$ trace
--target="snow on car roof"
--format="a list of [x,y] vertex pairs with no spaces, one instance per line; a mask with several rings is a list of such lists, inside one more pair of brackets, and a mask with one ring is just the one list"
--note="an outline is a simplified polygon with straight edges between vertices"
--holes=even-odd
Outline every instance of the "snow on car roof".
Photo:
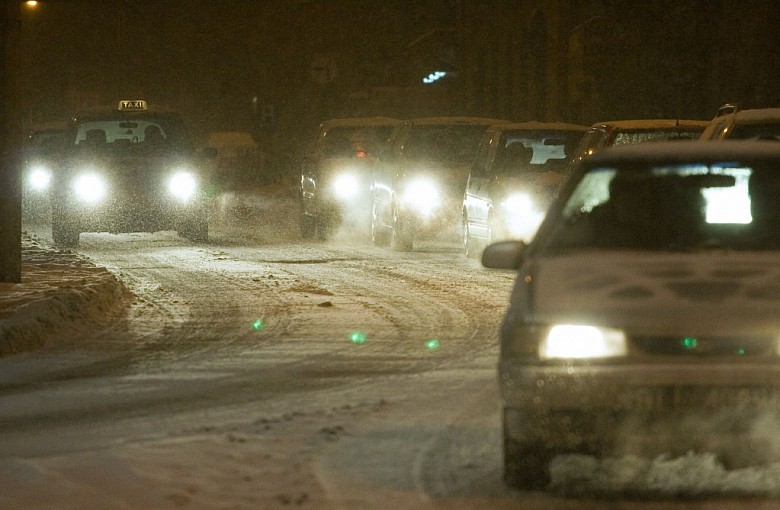
[[374,117],[364,117],[342,118],[335,118],[326,120],[321,123],[322,126],[330,127],[339,126],[361,126],[384,125],[394,125],[402,122],[398,119],[381,116],[376,116]]
[[630,144],[605,148],[584,161],[588,166],[605,165],[615,161],[622,161],[627,159],[642,160],[688,161],[701,160],[713,160],[734,158],[747,160],[766,159],[780,159],[780,143],[773,141],[724,141],[714,142],[692,141],[673,141],[642,144]]
[[408,119],[408,122],[418,125],[445,125],[460,124],[483,125],[488,126],[493,125],[510,123],[510,121],[503,119],[498,119],[478,117],[458,116],[445,116],[443,117],[425,117],[410,119]]
[[615,127],[619,129],[626,130],[658,129],[673,128],[677,127],[686,128],[699,128],[703,129],[709,124],[710,120],[678,119],[635,119],[631,120],[617,120],[602,122],[598,122],[592,125],[592,127]]
[[735,117],[738,123],[753,122],[760,122],[770,120],[780,122],[780,108],[763,108],[761,109],[752,109],[740,110],[735,113]]
[[505,131],[512,130],[546,130],[569,131],[580,131],[584,132],[588,130],[589,126],[560,122],[551,122],[529,121],[528,122],[516,123],[503,123],[498,125],[497,128]]

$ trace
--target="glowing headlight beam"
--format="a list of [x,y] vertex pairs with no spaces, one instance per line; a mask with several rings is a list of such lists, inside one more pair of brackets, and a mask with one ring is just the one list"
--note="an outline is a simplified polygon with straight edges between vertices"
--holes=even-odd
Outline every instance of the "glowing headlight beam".
[[41,166],[37,166],[32,168],[28,177],[28,182],[31,188],[37,191],[43,191],[48,189],[51,178],[51,172],[45,167]]
[[182,201],[186,201],[193,197],[197,188],[197,181],[195,177],[191,172],[181,171],[172,175],[168,183],[168,190],[173,196]]
[[87,173],[77,177],[73,184],[73,189],[78,197],[82,200],[89,203],[97,203],[105,197],[107,190],[105,180],[99,175],[95,173]]
[[349,199],[357,196],[360,190],[358,178],[351,174],[341,174],[333,182],[332,187],[336,196],[342,199]]
[[438,188],[433,182],[424,179],[411,182],[406,188],[402,196],[402,200],[404,204],[413,208],[424,216],[430,216],[440,205],[441,200]]
[[624,333],[618,330],[582,325],[556,325],[551,328],[539,347],[539,356],[543,359],[577,359],[602,358],[624,356],[627,352],[626,339]]

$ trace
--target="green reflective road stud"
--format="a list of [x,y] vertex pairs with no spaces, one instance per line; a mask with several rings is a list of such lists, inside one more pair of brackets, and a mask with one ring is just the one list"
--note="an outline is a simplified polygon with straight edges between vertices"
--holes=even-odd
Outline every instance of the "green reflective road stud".
[[355,344],[361,344],[365,343],[366,339],[366,335],[364,333],[358,332],[354,332],[350,334],[350,341]]
[[438,339],[430,339],[425,342],[425,346],[426,348],[431,350],[436,349],[440,347],[440,343]]
[[682,345],[684,348],[688,350],[692,350],[697,348],[697,339],[693,337],[687,337],[682,340]]
[[256,319],[252,324],[252,329],[256,331],[260,331],[264,326],[264,321],[261,319]]

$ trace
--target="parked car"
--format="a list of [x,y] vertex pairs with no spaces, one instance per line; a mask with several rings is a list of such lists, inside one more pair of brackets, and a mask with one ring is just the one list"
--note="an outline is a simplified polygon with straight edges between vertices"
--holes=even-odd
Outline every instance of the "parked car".
[[152,232],[162,230],[175,230],[182,236],[194,241],[206,241],[208,236],[208,211],[200,162],[182,118],[174,111],[150,106],[143,100],[123,100],[114,108],[97,109],[79,114],[68,123],[62,162],[53,174],[51,190],[52,216],[52,236],[55,243],[64,246],[77,246],[81,232]]
[[576,149],[572,159],[573,163],[578,162],[598,150],[615,145],[621,145],[648,142],[697,140],[709,124],[707,120],[677,119],[637,119],[635,120],[620,120],[605,122],[599,122],[592,125]]
[[544,123],[533,121],[522,123],[503,124],[490,127],[483,136],[468,178],[463,203],[462,217],[464,248],[467,256],[472,257],[478,256],[484,246],[492,241],[511,238],[528,240],[532,237],[564,176],[567,167],[575,148],[589,127],[564,123]]
[[780,144],[772,142],[723,142],[716,144],[693,142],[664,142],[606,149],[579,163],[565,182],[532,242],[506,241],[487,246],[481,259],[485,267],[518,270],[516,283],[500,331],[499,381],[503,409],[504,477],[511,486],[543,489],[550,479],[549,463],[556,455],[571,453],[598,455],[681,455],[691,451],[717,453],[726,467],[750,464],[775,451],[774,424],[778,423],[780,376]]
[[300,227],[302,237],[326,239],[345,221],[367,232],[370,209],[370,195],[369,191],[371,171],[377,156],[387,142],[394,128],[401,121],[386,117],[332,119],[323,122],[303,160],[301,167],[300,196],[301,200]]
[[728,104],[721,107],[716,115],[702,134],[700,139],[706,141],[725,140],[729,139],[736,140],[780,140],[780,108],[740,109],[738,105]]
[[374,168],[371,190],[372,203],[371,214],[371,239],[376,246],[390,245],[396,250],[409,251],[418,236],[432,236],[450,231],[459,235],[463,197],[469,170],[485,130],[492,125],[509,122],[501,119],[466,117],[430,117],[404,121],[394,130],[387,148],[379,157]]

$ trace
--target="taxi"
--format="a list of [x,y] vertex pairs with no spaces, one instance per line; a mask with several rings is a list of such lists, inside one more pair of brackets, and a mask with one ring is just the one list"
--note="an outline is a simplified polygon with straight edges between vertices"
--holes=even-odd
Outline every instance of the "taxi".
[[101,109],[80,113],[69,121],[60,165],[52,176],[50,191],[52,210],[52,236],[55,244],[68,247],[78,246],[81,232],[153,232],[163,230],[175,230],[180,236],[196,242],[208,240],[208,210],[204,187],[204,176],[200,170],[200,158],[195,149],[181,116],[172,110],[149,106],[145,100],[122,100],[115,108]]
[[582,161],[566,180],[532,241],[502,241],[484,249],[481,260],[485,267],[517,270],[516,281],[500,331],[499,379],[503,414],[504,476],[509,485],[524,489],[545,488],[550,481],[550,462],[563,454],[671,456],[695,452],[716,454],[725,467],[777,462],[774,432],[780,421],[780,146],[769,141],[703,143],[697,141],[639,144],[605,149]]

